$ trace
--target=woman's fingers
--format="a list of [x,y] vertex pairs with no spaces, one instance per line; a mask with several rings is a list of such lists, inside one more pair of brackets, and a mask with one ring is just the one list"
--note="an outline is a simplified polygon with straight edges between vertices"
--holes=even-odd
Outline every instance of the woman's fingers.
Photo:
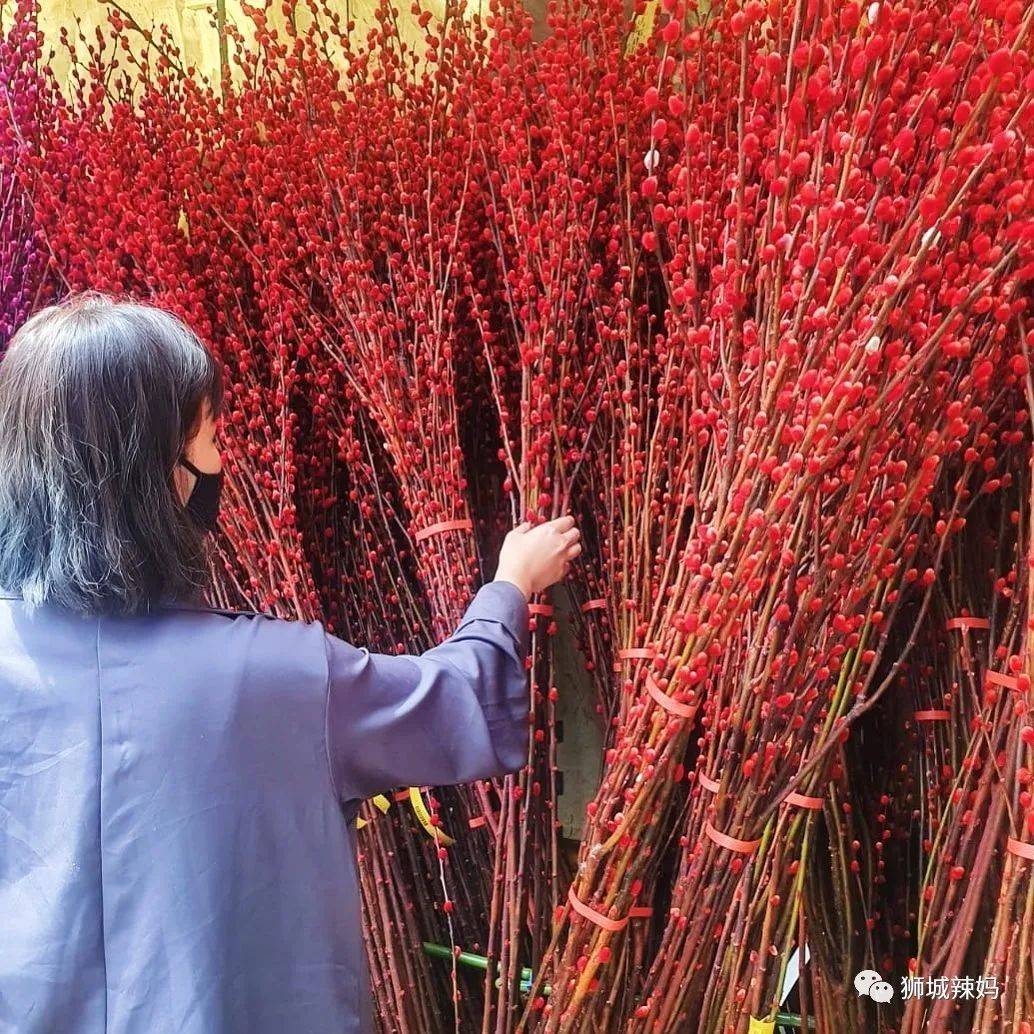
[[559,531],[566,532],[574,526],[575,520],[573,515],[568,514],[555,519],[553,523],[555,528]]
[[565,555],[570,559],[579,555],[582,551],[582,546],[580,542],[576,541],[567,547]]

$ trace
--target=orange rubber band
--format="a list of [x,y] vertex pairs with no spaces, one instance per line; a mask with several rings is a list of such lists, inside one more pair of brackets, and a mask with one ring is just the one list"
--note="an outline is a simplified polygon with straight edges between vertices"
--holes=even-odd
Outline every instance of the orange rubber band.
[[646,688],[651,697],[663,708],[672,714],[682,718],[692,718],[696,712],[696,707],[679,702],[663,692],[648,672],[646,679]]
[[487,818],[483,815],[472,817],[468,822],[468,827],[471,829],[481,828],[487,824]]
[[578,899],[572,886],[569,891],[569,901],[573,908],[578,914],[604,929],[614,933],[623,929],[631,919],[640,918],[647,918],[653,915],[653,908],[640,906],[631,908],[626,916],[620,920],[613,920],[585,904]]
[[967,616],[949,618],[946,623],[947,630],[955,630],[978,629],[986,630],[989,629],[989,620],[986,618]]
[[448,520],[436,523],[422,529],[414,534],[414,541],[419,542],[433,535],[454,530],[459,530],[470,531],[474,527],[471,519],[457,519],[455,520]]
[[652,659],[655,652],[647,648],[625,648],[617,651],[617,657],[624,659]]
[[550,616],[554,613],[554,608],[552,604],[531,603],[528,605],[529,613],[533,615]]
[[720,788],[720,784],[716,781],[712,779],[701,771],[696,778],[699,784],[712,793],[717,793]]
[[808,796],[792,791],[784,799],[784,803],[794,805],[803,808],[813,810],[822,810],[824,806],[824,799],[819,797]]
[[573,909],[580,915],[605,930],[612,932],[618,932],[624,929],[630,919],[629,915],[620,920],[613,920],[580,901],[576,895],[573,886],[569,890],[568,898]]
[[945,721],[951,719],[951,713],[949,710],[937,709],[931,709],[927,710],[921,710],[914,712],[914,719],[919,722]]
[[409,790],[408,789],[402,790],[396,792],[393,797],[396,802],[407,801],[410,799]]
[[1017,856],[1025,859],[1034,861],[1034,844],[1021,842],[1011,837],[1007,841],[1007,850],[1011,853]]
[[589,600],[580,607],[581,612],[585,613],[594,610],[601,610],[606,608],[607,604],[607,600],[604,598],[597,598]]
[[985,674],[985,684],[990,683],[1014,690],[1018,690],[1019,686],[1018,679],[1014,676],[990,670]]
[[705,833],[715,844],[734,852],[746,854],[752,854],[760,844],[762,840],[745,841],[734,838],[715,829],[708,821],[705,825]]

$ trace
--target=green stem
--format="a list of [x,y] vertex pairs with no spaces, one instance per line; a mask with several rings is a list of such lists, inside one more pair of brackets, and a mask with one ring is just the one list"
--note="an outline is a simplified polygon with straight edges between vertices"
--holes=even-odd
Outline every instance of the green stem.
[[[468,952],[460,952],[456,957],[457,963],[484,971],[488,971],[488,959],[484,956]],[[426,955],[444,960],[451,961],[453,957],[453,951],[447,946],[425,941],[421,944]],[[533,977],[531,969],[524,967],[521,971],[521,977],[522,991],[526,993],[530,987]],[[551,993],[551,987],[547,984],[541,993],[548,997]]]

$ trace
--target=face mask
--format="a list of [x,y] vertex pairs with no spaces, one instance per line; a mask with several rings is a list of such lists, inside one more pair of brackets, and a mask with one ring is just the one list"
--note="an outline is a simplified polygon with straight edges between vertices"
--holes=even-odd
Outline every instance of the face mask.
[[217,527],[221,492],[223,479],[223,470],[213,474],[201,471],[187,459],[181,458],[178,462],[196,476],[196,481],[186,503],[185,507],[199,525],[210,531],[214,531]]

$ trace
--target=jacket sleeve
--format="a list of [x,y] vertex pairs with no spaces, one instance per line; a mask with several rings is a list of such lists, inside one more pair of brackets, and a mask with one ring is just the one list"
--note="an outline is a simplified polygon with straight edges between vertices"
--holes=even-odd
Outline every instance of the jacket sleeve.
[[420,655],[375,654],[327,634],[328,673],[327,746],[336,786],[341,800],[364,798],[399,786],[457,784],[514,772],[526,763],[530,698],[525,664],[529,647],[528,606],[522,592],[510,582],[498,581],[485,584],[477,593],[450,639]]

